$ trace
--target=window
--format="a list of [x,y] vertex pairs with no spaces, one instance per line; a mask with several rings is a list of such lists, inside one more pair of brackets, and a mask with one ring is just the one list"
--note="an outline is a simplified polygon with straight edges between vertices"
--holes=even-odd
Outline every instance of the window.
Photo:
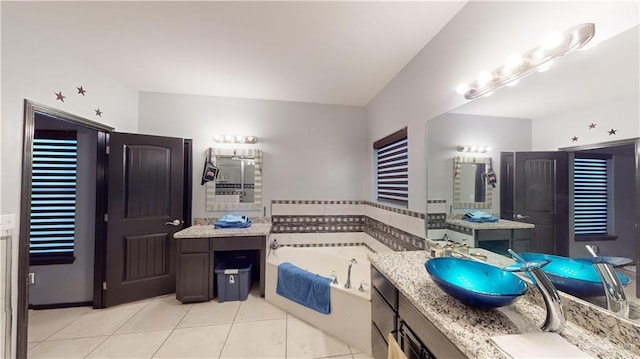
[[35,131],[33,148],[32,189],[30,213],[30,264],[50,264],[73,263],[74,253],[76,198],[77,148],[77,133],[72,131]]
[[577,239],[579,237],[593,237],[608,236],[609,232],[609,204],[610,198],[609,187],[609,177],[610,166],[608,158],[601,156],[588,156],[581,154],[574,159],[574,185],[574,233]]
[[376,193],[378,201],[392,202],[408,207],[408,148],[407,127],[375,142],[373,146],[375,150],[376,158]]

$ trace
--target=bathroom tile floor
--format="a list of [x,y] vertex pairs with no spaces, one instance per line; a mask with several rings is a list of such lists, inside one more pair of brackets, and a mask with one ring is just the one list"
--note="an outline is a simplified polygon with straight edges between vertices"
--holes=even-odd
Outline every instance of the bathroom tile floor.
[[238,301],[219,303],[215,301],[192,304],[181,304],[172,294],[98,310],[87,307],[29,311],[28,358],[253,358],[306,358],[367,359],[371,357],[270,304],[254,290],[246,301]]

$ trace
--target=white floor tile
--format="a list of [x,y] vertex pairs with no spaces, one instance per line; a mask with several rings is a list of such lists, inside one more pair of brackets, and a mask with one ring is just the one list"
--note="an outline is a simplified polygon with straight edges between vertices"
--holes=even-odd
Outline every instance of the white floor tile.
[[148,304],[148,302],[135,302],[137,303],[124,304],[104,309],[98,309],[90,311],[49,338],[53,340],[64,339],[94,337],[106,335],[111,335],[134,315]]
[[188,327],[212,325],[224,324],[233,322],[238,312],[241,301],[233,301],[220,303],[214,300],[214,301],[193,304],[189,311],[178,325],[179,328]]
[[201,327],[176,329],[172,333],[154,356],[154,358],[218,358],[222,350],[230,330],[231,324],[219,325]]
[[351,355],[351,351],[347,345],[335,338],[308,324],[298,319],[287,319],[287,358],[320,358],[343,355]]
[[28,342],[37,342],[45,340],[66,326],[92,310],[92,307],[77,307],[75,308],[68,308],[41,310],[29,310],[28,317],[29,317],[28,336]]
[[34,348],[41,343],[43,342],[28,342],[27,345],[27,350],[30,350]]
[[139,332],[154,330],[171,329],[175,328],[192,306],[191,304],[182,304],[173,297],[166,297],[161,299],[152,301],[147,305],[117,331],[118,334],[126,333]]
[[249,295],[246,301],[242,301],[236,317],[235,322],[240,322],[255,321],[275,319],[282,319],[286,318],[286,312],[269,303],[259,296],[259,291],[253,290]]
[[140,333],[117,334],[110,337],[86,357],[88,358],[151,358],[158,349],[170,334],[172,330],[163,330],[161,331],[146,332]]
[[27,357],[31,359],[42,358],[83,358],[97,347],[108,337],[103,336],[101,337],[87,338],[52,341],[46,341],[41,343],[28,351]]
[[[340,356],[334,356],[322,358],[320,359],[353,359],[353,356],[351,355],[342,355]],[[286,358],[290,359],[294,359],[295,358],[289,356]]]
[[286,319],[278,319],[274,320],[268,320],[233,324],[220,358],[250,358],[254,359],[263,358],[284,358],[286,347]]
[[375,359],[372,356],[365,353],[357,353],[353,354],[353,359]]

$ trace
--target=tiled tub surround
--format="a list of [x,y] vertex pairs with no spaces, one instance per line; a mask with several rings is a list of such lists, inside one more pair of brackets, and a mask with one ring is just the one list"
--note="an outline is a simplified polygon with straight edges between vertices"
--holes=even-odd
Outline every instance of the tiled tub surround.
[[327,233],[364,232],[394,250],[411,250],[424,249],[425,230],[424,226],[425,214],[366,201],[333,201],[311,200],[273,200],[272,208],[273,233]]
[[[500,350],[488,341],[491,336],[541,331],[538,327],[544,320],[545,309],[537,305],[532,305],[538,292],[534,289],[529,291],[526,296],[512,305],[496,309],[486,310],[473,309],[464,305],[438,288],[428,275],[423,265],[430,256],[424,250],[414,252],[379,253],[369,255],[370,262],[383,273],[418,310],[466,355],[470,358],[507,358]],[[560,333],[567,341],[577,346],[586,353],[598,358],[637,358],[637,345],[638,333],[631,333],[620,330],[613,323],[610,315],[608,321],[609,333],[590,331],[570,321]],[[496,256],[497,260],[504,262],[507,258]],[[589,320],[599,320],[596,316]],[[615,336],[619,341],[611,340]],[[628,348],[630,344],[636,348]],[[624,345],[615,343],[627,343]]]
[[[345,246],[341,247],[283,247],[270,251],[267,261],[267,278],[265,294],[265,299],[269,302],[352,346],[370,354],[371,350],[370,331],[371,316],[370,297],[370,266],[367,256],[371,252],[363,246]],[[327,277],[334,273],[338,278],[338,284],[331,284],[330,291],[331,310],[329,314],[322,314],[292,301],[275,293],[278,281],[278,265],[284,262],[290,262],[312,273]],[[352,257],[358,261],[351,266],[351,289],[343,288],[346,281],[348,263]],[[359,291],[360,283],[364,283],[363,292]]]

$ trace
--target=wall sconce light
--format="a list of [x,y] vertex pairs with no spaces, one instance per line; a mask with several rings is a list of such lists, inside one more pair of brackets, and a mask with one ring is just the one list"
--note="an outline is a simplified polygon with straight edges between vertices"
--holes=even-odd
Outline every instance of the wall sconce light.
[[254,144],[258,142],[258,138],[255,136],[233,135],[214,135],[214,141],[220,143],[226,143],[247,144]]
[[595,33],[595,23],[585,23],[573,27],[562,33],[557,33],[547,36],[541,45],[523,54],[512,54],[507,57],[504,65],[495,69],[491,72],[481,72],[476,80],[467,85],[463,84],[458,86],[456,90],[458,94],[464,94],[466,99],[474,99],[483,95],[488,96],[495,90],[505,86],[512,86],[520,79],[536,71],[540,72],[545,71],[549,68],[553,59],[579,49],[592,39]]
[[476,153],[485,153],[489,152],[493,149],[492,148],[487,146],[475,146],[461,145],[457,146],[457,152]]

